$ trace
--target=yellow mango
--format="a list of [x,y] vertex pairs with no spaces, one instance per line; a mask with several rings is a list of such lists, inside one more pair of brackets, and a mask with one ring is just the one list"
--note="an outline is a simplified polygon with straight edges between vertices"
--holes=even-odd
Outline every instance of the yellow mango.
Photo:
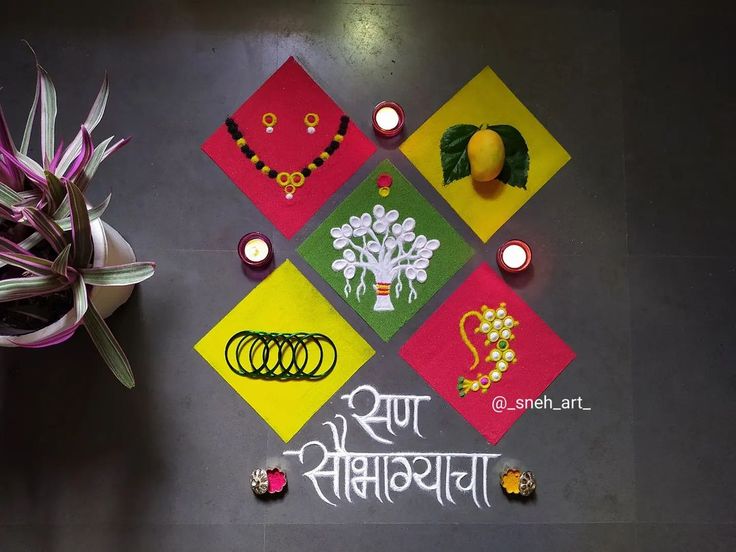
[[483,129],[474,133],[468,143],[467,150],[471,171],[471,175],[474,180],[480,182],[484,182],[491,181],[498,177],[503,167],[505,158],[505,150],[503,142],[499,134],[492,130],[488,129]]

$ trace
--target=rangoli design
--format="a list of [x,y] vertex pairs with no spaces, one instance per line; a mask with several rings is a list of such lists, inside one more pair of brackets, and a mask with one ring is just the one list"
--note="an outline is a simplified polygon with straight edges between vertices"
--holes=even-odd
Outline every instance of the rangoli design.
[[490,68],[486,67],[462,88],[401,144],[400,149],[426,179],[480,238],[484,243],[543,187],[571,157],[565,150]]
[[[373,349],[349,324],[290,261],[286,260],[261,282],[211,329],[194,347],[204,359],[254,410],[286,442],[332,397],[374,353]],[[253,420],[253,414],[246,406],[243,420]],[[252,328],[269,331],[244,331],[245,322]]]
[[332,270],[343,273],[345,280],[344,294],[347,298],[353,289],[351,283],[359,269],[361,271],[358,285],[355,289],[355,296],[359,302],[367,290],[366,276],[369,271],[374,279],[373,288],[376,294],[376,299],[373,311],[393,311],[394,307],[391,298],[392,285],[395,281],[394,291],[395,299],[399,298],[404,288],[402,275],[406,280],[409,289],[406,299],[410,304],[418,296],[413,282],[422,283],[427,281],[427,270],[434,252],[440,247],[440,241],[436,239],[429,239],[423,234],[415,235],[416,221],[411,216],[398,223],[399,213],[396,209],[386,211],[383,205],[377,204],[372,208],[372,215],[366,212],[359,217],[354,215],[350,217],[349,222],[330,230],[334,249],[342,252],[342,258],[335,260],[332,264]]
[[[286,238],[291,239],[303,226],[375,151],[376,147],[341,107],[335,103],[294,58],[290,58],[239,107],[223,107],[222,116],[212,134],[202,146],[203,150]],[[247,80],[243,82],[231,82],[230,86],[245,93],[253,85]],[[229,114],[229,121],[222,123]]]
[[[290,172],[286,171],[279,171],[265,163],[256,153],[247,142],[234,118],[227,118],[225,124],[230,135],[239,149],[255,168],[268,178],[276,181],[283,189],[286,200],[292,200],[297,189],[302,187],[309,176],[326,162],[330,157],[340,146],[344,139],[348,129],[349,117],[343,114],[340,118],[340,124],[329,145],[315,158],[299,171]],[[267,133],[272,134],[278,118],[270,112],[263,115],[262,121],[266,128]],[[310,113],[303,119],[309,134],[314,134],[319,118],[316,114]]]
[[485,263],[477,268],[428,318],[400,350],[400,354],[424,380],[490,442],[496,444],[512,425],[566,367],[574,357],[574,353],[554,332],[506,283],[492,267]]
[[475,310],[467,312],[461,317],[459,325],[460,337],[467,348],[471,351],[474,361],[469,370],[474,371],[480,363],[480,357],[477,349],[468,338],[465,327],[466,321],[470,318],[474,317],[478,319],[480,325],[473,331],[486,335],[484,345],[493,348],[484,359],[485,362],[492,363],[495,367],[490,371],[474,380],[459,376],[457,387],[460,396],[464,397],[469,391],[485,393],[493,383],[499,382],[510,365],[517,362],[516,352],[510,347],[510,342],[515,339],[512,329],[518,326],[519,322],[507,311],[506,303],[502,302],[496,309],[483,305],[480,311]]
[[[398,170],[387,160],[381,162],[335,209],[298,248],[299,253],[345,302],[349,304],[378,334],[384,341],[388,341],[407,321],[411,319],[472,255],[472,250],[457,232]],[[459,373],[456,366],[452,382],[453,389]]]

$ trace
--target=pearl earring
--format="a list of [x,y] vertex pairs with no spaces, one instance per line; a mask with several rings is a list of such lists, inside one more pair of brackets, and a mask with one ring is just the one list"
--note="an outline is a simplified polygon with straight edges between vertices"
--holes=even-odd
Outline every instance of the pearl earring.
[[269,112],[264,114],[262,118],[262,122],[265,127],[265,131],[270,134],[274,132],[274,127],[277,122],[277,118],[274,114]]
[[308,113],[304,118],[304,122],[307,128],[307,132],[310,134],[314,134],[316,131],[316,127],[319,122],[319,116],[315,113]]

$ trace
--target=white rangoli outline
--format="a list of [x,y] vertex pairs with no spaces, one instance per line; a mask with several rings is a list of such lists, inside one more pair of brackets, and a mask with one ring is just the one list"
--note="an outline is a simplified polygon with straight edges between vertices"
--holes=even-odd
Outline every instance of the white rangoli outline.
[[399,223],[399,212],[394,209],[387,211],[380,203],[373,206],[372,215],[366,212],[359,216],[351,216],[348,222],[339,227],[333,227],[330,231],[334,249],[342,252],[342,258],[335,260],[331,266],[333,271],[342,273],[345,278],[344,292],[347,299],[352,291],[351,281],[360,268],[360,281],[355,290],[355,297],[359,302],[367,287],[365,280],[367,272],[373,273],[375,281],[376,300],[373,311],[393,311],[394,307],[391,298],[391,286],[396,282],[394,288],[395,298],[399,298],[404,287],[402,275],[406,278],[409,289],[407,300],[410,304],[418,295],[413,282],[424,283],[427,279],[427,270],[434,252],[440,247],[440,241],[436,239],[429,239],[423,234],[415,235],[416,220],[410,216]]
[[[500,457],[499,453],[426,451],[398,452],[349,451],[346,447],[347,431],[347,419],[338,413],[335,417],[341,424],[340,430],[337,423],[329,421],[323,423],[330,431],[332,443],[328,444],[318,440],[309,441],[297,450],[284,450],[284,456],[295,456],[302,465],[315,459],[315,453],[321,456],[312,469],[301,474],[311,482],[318,497],[330,506],[337,506],[336,501],[346,500],[352,504],[354,496],[367,501],[371,496],[381,502],[394,503],[393,497],[415,486],[422,491],[432,494],[440,505],[456,504],[454,494],[469,495],[477,508],[491,507],[488,492],[489,476],[493,476],[493,468],[490,463]],[[373,406],[366,415],[351,414],[368,436],[378,442],[392,444],[390,440],[378,436],[371,426],[375,424],[384,424],[387,431],[395,435],[391,423],[403,428],[408,427],[413,414],[413,432],[419,436],[418,413],[419,403],[432,400],[429,396],[415,395],[381,394],[372,385],[362,385],[342,397],[351,409],[355,409],[354,396],[366,392],[373,396]],[[404,416],[398,417],[398,404],[404,402]],[[377,415],[382,408],[386,414]]]

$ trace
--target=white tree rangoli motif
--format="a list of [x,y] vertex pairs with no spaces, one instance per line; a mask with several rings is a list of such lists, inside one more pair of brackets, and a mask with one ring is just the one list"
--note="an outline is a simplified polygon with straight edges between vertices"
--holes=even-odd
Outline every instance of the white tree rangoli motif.
[[351,216],[348,222],[339,227],[331,227],[330,234],[333,239],[333,247],[342,253],[342,258],[335,260],[332,264],[332,271],[342,272],[345,278],[344,294],[348,298],[353,288],[351,282],[360,269],[359,283],[355,289],[355,297],[359,301],[366,292],[367,287],[365,279],[368,272],[373,274],[375,281],[373,287],[376,293],[375,311],[393,311],[394,307],[391,300],[391,286],[396,281],[394,288],[395,297],[399,298],[404,287],[402,276],[406,278],[409,290],[406,300],[410,303],[418,296],[413,282],[424,283],[427,279],[427,270],[434,252],[440,247],[440,241],[436,239],[429,239],[423,234],[418,235],[414,234],[415,220],[409,216],[399,224],[399,213],[396,209],[387,211],[382,205],[378,204],[373,207],[372,215],[364,212],[361,216]]

